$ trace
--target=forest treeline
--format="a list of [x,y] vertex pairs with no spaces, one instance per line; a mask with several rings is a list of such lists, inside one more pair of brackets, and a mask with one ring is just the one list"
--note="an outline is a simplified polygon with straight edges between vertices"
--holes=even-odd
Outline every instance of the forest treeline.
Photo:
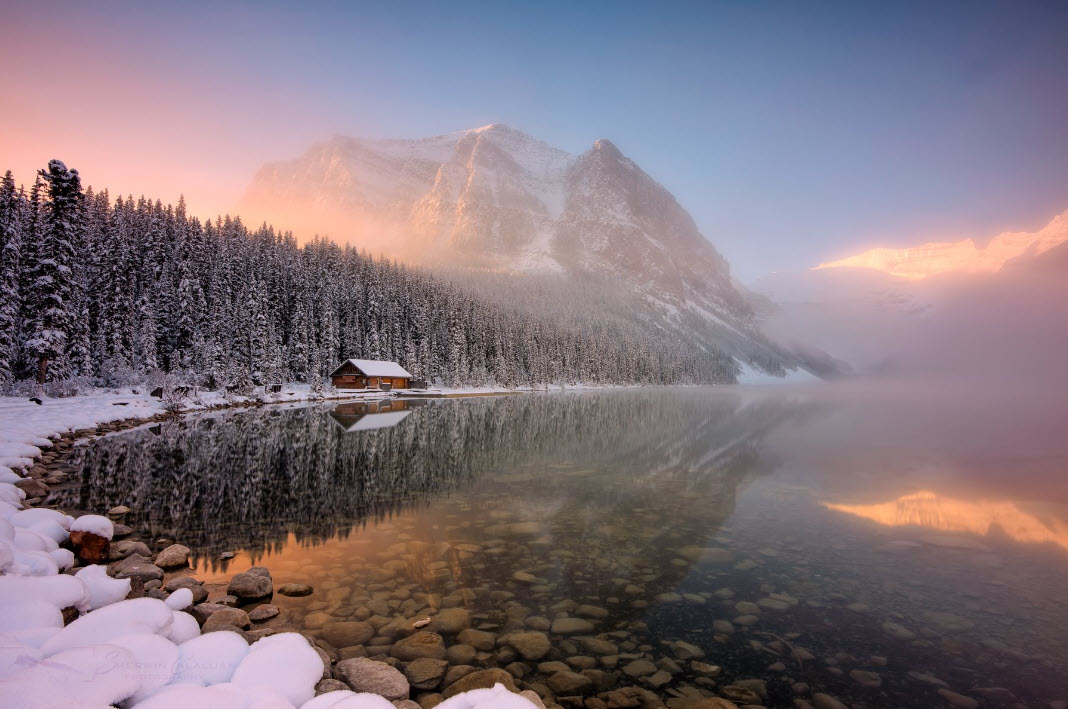
[[417,377],[449,385],[660,384],[733,382],[737,371],[733,358],[713,348],[696,348],[664,331],[633,332],[610,318],[578,327],[486,300],[425,271],[380,259],[320,237],[300,246],[292,235],[265,225],[252,230],[230,215],[203,222],[187,214],[183,199],[176,205],[83,189],[78,172],[53,159],[27,190],[8,171],[0,186],[0,387],[10,392],[26,382],[108,386],[139,384],[167,374],[172,381],[209,388],[240,388],[295,381],[322,387],[323,378],[345,357],[397,360]]

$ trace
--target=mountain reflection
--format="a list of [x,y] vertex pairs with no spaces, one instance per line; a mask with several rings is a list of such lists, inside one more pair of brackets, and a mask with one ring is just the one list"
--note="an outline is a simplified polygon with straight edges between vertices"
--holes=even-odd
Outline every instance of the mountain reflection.
[[921,490],[882,504],[853,505],[822,503],[829,509],[854,515],[888,526],[905,526],[912,525],[940,531],[962,532],[985,536],[999,529],[1012,540],[1023,543],[1053,543],[1068,551],[1068,525],[1062,520],[1054,517],[1044,520],[1019,508],[1014,502],[1003,500],[966,500],[944,497],[930,491]]
[[[618,554],[609,537],[583,533],[592,526],[619,525],[641,544],[629,544],[627,553],[656,558],[661,542],[711,534],[733,509],[735,489],[746,476],[775,466],[761,455],[761,436],[787,419],[810,412],[810,406],[776,397],[753,401],[727,391],[663,390],[656,392],[613,392],[522,396],[424,402],[395,401],[373,413],[366,405],[263,410],[186,419],[93,441],[76,452],[70,462],[81,483],[56,493],[56,505],[94,511],[125,503],[134,510],[136,524],[153,537],[175,537],[202,558],[241,547],[255,556],[281,548],[292,533],[299,543],[316,542],[433,500],[479,481],[491,488],[496,478],[529,476],[525,495],[510,508],[528,512],[547,526],[557,544],[573,547],[588,559],[590,539],[604,540],[604,554]],[[491,519],[490,511],[472,509],[472,514]]]

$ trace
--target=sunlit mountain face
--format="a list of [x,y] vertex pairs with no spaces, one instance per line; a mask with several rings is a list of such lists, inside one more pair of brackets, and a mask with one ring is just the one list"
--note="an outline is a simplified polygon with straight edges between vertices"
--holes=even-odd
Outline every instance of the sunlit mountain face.
[[882,504],[855,505],[823,503],[826,508],[864,518],[883,525],[896,527],[915,526],[943,532],[966,533],[985,536],[999,531],[1013,540],[1022,543],[1053,543],[1068,551],[1068,523],[1056,517],[1044,518],[1021,509],[1015,502],[1004,500],[966,500],[942,496],[932,491],[921,490]]
[[876,248],[845,258],[820,264],[816,269],[849,268],[871,269],[909,280],[920,280],[938,275],[952,273],[972,274],[997,272],[1009,261],[1025,256],[1036,256],[1068,241],[1068,210],[1055,217],[1042,229],[1036,232],[1005,232],[995,237],[984,247],[979,247],[971,238],[953,242],[935,242],[902,249]]

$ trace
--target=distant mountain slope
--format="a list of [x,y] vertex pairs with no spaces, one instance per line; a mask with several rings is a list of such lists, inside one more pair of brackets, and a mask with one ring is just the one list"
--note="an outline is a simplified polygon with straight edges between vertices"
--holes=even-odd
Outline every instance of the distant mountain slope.
[[623,287],[643,303],[637,321],[695,341],[700,346],[719,348],[748,363],[779,374],[806,362],[766,339],[760,331],[747,293],[732,281],[729,266],[673,196],[610,142],[602,139],[581,155],[569,154],[512,128],[500,124],[419,140],[362,140],[340,136],[315,145],[297,159],[264,165],[249,186],[242,211],[295,229],[305,238],[315,231],[330,233],[334,238],[408,261],[456,271],[524,274],[547,279],[567,292],[582,276]]

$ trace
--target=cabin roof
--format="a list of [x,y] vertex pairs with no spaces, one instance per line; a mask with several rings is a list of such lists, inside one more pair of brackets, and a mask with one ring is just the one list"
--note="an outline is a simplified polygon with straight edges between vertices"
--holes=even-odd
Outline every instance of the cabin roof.
[[351,423],[344,422],[335,416],[334,420],[347,432],[366,431],[392,427],[398,424],[411,414],[411,410],[404,410],[391,412],[371,413],[359,415],[358,419]]
[[408,372],[396,362],[388,361],[353,359],[348,359],[336,368],[330,375],[332,377],[338,374],[341,369],[346,364],[351,363],[365,375],[371,377],[389,377],[412,378],[412,375]]

